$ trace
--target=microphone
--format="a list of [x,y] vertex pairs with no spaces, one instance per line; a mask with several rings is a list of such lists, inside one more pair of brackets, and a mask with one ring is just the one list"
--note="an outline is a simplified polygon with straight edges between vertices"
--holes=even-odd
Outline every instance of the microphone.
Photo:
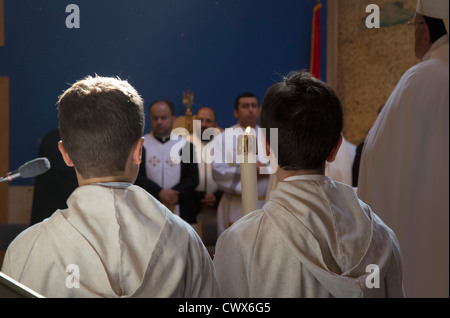
[[17,170],[9,173],[5,176],[0,179],[0,183],[7,181],[12,181],[18,178],[30,178],[38,176],[44,173],[49,170],[51,166],[49,161],[46,157],[42,157],[30,161],[24,164]]

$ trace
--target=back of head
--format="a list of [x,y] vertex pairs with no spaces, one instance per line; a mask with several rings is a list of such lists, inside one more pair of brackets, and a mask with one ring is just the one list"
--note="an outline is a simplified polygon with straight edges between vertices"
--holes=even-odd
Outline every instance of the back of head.
[[135,89],[126,81],[115,78],[97,76],[93,77],[89,76],[72,85],[69,89],[62,94],[58,102],[58,113],[60,133],[65,148],[77,171],[85,178],[115,176],[124,171],[132,146],[142,137],[144,129],[144,114],[143,101]]
[[425,19],[430,31],[431,42],[434,43],[436,40],[444,35],[448,34],[449,30],[449,0],[417,0],[416,13],[422,15]]
[[278,128],[278,165],[285,170],[311,170],[321,168],[339,139],[343,126],[343,115],[341,103],[337,95],[329,86],[305,72],[292,72],[281,81],[269,88],[263,100],[261,114],[261,127],[267,129],[266,134],[270,133],[269,128]]
[[447,34],[446,28],[444,23],[442,19],[437,19],[432,17],[424,16],[423,17],[425,21],[428,26],[430,37],[431,44],[435,42],[443,36]]

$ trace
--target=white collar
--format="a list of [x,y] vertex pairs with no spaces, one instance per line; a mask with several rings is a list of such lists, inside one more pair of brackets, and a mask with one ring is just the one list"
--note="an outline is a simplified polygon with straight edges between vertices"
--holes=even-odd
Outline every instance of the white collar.
[[133,185],[131,183],[123,182],[107,182],[105,183],[96,183],[91,185],[97,185],[105,187],[114,188],[124,189],[129,187]]
[[306,174],[302,175],[296,175],[288,177],[283,180],[283,182],[287,182],[300,180],[319,181],[333,181],[328,177],[323,175],[317,174]]
[[447,43],[449,43],[449,36],[450,35],[446,34],[434,42],[428,51],[423,58],[422,61],[425,61],[431,58],[433,52],[439,48],[443,45]]

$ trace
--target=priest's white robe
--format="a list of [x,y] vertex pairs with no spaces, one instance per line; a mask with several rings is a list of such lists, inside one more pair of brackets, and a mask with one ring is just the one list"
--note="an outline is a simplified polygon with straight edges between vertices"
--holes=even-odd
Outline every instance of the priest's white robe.
[[[241,183],[241,177],[239,160],[237,156],[237,142],[230,138],[232,131],[245,131],[245,128],[239,125],[234,125],[223,132],[215,138],[211,146],[214,150],[213,162],[212,167],[213,177],[219,189],[223,191],[224,193],[219,203],[217,211],[218,225],[218,236],[227,228],[243,216],[241,192],[242,194]],[[258,192],[258,204],[260,209],[264,205],[268,182],[269,177],[267,176],[258,178],[257,182]],[[266,163],[261,155],[262,149],[261,138],[257,138],[259,153],[256,159]],[[256,127],[254,133],[259,134],[259,127]]]
[[220,296],[212,261],[206,249],[192,227],[165,207],[140,187],[124,183],[109,183],[78,187],[68,199],[68,209],[56,211],[51,217],[21,233],[9,246],[5,255],[2,271],[6,274],[41,294],[47,297],[213,297]]
[[342,143],[339,149],[334,161],[330,163],[326,161],[325,171],[325,175],[331,178],[332,180],[344,183],[351,186],[352,184],[352,166],[353,162],[356,152],[356,146],[349,142],[343,137]]
[[363,148],[358,185],[358,194],[395,232],[399,240],[404,260],[404,279],[405,293],[407,297],[449,297],[449,42],[447,34],[434,43],[422,62],[409,69],[400,80],[369,133]]
[[395,297],[403,297],[402,280],[402,258],[395,234],[371,210],[365,203],[359,200],[352,188],[322,175],[304,175],[291,177],[279,182],[268,203],[260,210],[255,211],[242,218],[223,233],[219,238],[214,259],[217,276],[223,297]]

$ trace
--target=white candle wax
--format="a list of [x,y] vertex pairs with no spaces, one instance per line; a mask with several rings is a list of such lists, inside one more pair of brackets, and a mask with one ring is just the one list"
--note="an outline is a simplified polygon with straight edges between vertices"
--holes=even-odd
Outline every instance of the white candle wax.
[[246,135],[238,136],[238,155],[240,164],[241,176],[241,197],[242,201],[243,215],[247,214],[258,209],[258,197],[257,176],[256,153],[256,136],[248,134],[250,129],[246,129]]

